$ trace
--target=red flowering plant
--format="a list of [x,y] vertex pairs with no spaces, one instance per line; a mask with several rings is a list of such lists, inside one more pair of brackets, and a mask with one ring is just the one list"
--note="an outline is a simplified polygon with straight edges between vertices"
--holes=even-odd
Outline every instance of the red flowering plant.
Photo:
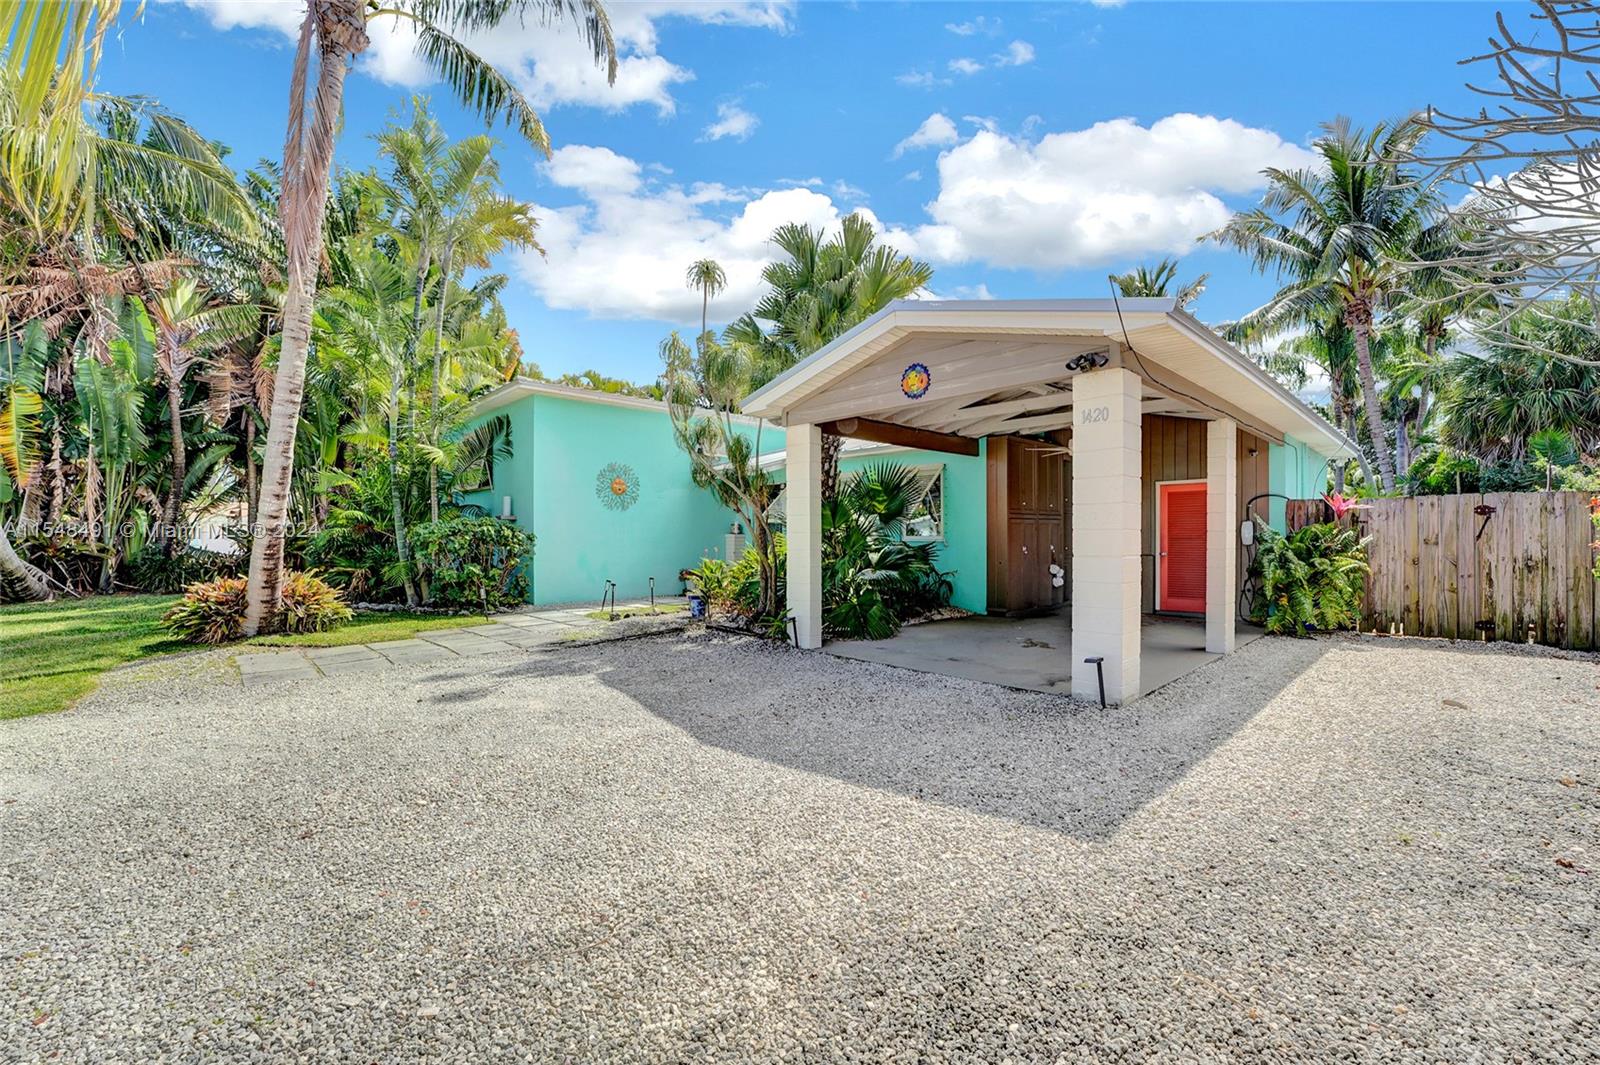
[[[1590,503],[1592,523],[1600,530],[1600,495],[1591,496]],[[1600,580],[1600,558],[1597,558],[1594,574]],[[1600,538],[1591,543],[1591,547],[1600,553]]]
[[1342,521],[1346,515],[1355,510],[1369,508],[1369,504],[1360,502],[1355,496],[1348,496],[1338,492],[1325,494],[1321,497],[1331,510],[1335,521]]

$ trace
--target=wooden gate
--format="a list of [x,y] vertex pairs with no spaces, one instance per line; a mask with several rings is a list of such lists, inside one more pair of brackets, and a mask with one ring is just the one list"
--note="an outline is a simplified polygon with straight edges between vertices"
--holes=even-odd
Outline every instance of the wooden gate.
[[[1590,496],[1580,492],[1521,492],[1378,499],[1352,514],[1369,540],[1370,573],[1365,600],[1363,628],[1456,639],[1500,639],[1578,649],[1600,649],[1597,614],[1600,586],[1594,577],[1596,532],[1591,519]],[[1298,500],[1287,504],[1287,523],[1291,530],[1332,517],[1323,500]]]

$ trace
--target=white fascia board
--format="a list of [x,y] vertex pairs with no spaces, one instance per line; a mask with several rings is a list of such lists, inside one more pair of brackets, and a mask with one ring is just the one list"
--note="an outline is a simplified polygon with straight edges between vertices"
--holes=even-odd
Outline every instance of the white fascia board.
[[741,405],[745,413],[781,421],[784,412],[809,394],[805,386],[822,374],[832,378],[852,368],[852,361],[867,361],[877,353],[877,347],[863,356],[862,349],[894,331],[911,332],[919,328],[1026,331],[1071,328],[1074,318],[1081,318],[1083,327],[1115,339],[1125,323],[1130,330],[1162,320],[1176,305],[1172,298],[1131,298],[1127,299],[955,301],[897,300],[750,394]]
[[[1308,433],[1302,439],[1315,451],[1329,459],[1354,457],[1357,453],[1355,446],[1348,438],[1258,365],[1187,312],[1175,307],[1166,317],[1182,332],[1201,343],[1223,363],[1236,371],[1242,379],[1270,396],[1289,410]],[[1301,438],[1299,432],[1291,434]]]
[[[664,401],[605,392],[519,377],[480,397],[471,404],[468,416],[475,416],[509,405],[529,396],[542,395],[556,398],[670,414],[670,406]],[[733,414],[732,419],[739,424],[755,425],[761,420],[744,414]]]

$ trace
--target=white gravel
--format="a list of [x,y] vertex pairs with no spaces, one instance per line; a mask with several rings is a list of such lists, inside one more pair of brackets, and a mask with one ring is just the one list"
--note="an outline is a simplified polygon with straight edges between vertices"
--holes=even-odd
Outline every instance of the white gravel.
[[0,724],[0,1060],[69,1062],[894,1061],[1325,1060],[1575,1061],[1600,1059],[1600,666],[1409,640],[1260,641],[1123,711],[722,638],[678,636],[331,677],[247,692],[214,655],[123,671],[74,711]]

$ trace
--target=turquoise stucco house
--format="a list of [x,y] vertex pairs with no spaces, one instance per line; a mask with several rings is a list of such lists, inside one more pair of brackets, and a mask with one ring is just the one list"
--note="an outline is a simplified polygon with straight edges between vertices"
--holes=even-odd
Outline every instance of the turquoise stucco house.
[[677,574],[707,557],[721,557],[728,528],[738,518],[690,480],[688,459],[676,446],[665,403],[518,378],[480,399],[473,412],[476,419],[502,413],[510,419],[513,457],[497,464],[492,486],[461,498],[495,515],[509,516],[537,538],[529,583],[531,601],[540,605],[601,599],[606,580],[614,581],[621,599],[646,596],[653,576],[658,594],[677,595],[683,590]]
[[[667,406],[660,402],[518,378],[479,400],[473,417],[506,414],[511,424],[513,457],[498,464],[493,485],[461,500],[515,521],[537,537],[530,579],[530,599],[538,605],[598,600],[609,579],[622,599],[645,596],[653,576],[658,595],[681,593],[680,571],[724,554],[727,534],[739,518],[690,481],[688,459],[675,444]],[[978,613],[1003,612],[1016,606],[994,582],[996,560],[1012,550],[1014,523],[994,505],[996,480],[1007,476],[999,452],[1011,451],[991,439],[979,440],[975,456],[847,440],[840,467],[844,475],[873,462],[889,460],[915,467],[924,475],[926,514],[917,529],[940,545],[940,567],[953,573],[953,605]],[[1323,491],[1326,458],[1290,435],[1280,445],[1245,434],[1240,437],[1239,512],[1254,511],[1281,529],[1284,497],[1307,498]],[[1157,485],[1204,477],[1204,441],[1199,422],[1151,415],[1144,424],[1151,503],[1145,537],[1151,561],[1145,580],[1143,609],[1152,613],[1172,607],[1159,601],[1153,562],[1158,544]],[[774,480],[784,481],[785,434],[782,428],[744,419]],[[1059,563],[1067,562],[1069,504],[1059,506],[1060,534],[1045,531],[1038,550],[1055,549]],[[1066,447],[1030,439],[1042,462],[1070,463]],[[1065,492],[1072,478],[1058,475],[1056,483]]]

